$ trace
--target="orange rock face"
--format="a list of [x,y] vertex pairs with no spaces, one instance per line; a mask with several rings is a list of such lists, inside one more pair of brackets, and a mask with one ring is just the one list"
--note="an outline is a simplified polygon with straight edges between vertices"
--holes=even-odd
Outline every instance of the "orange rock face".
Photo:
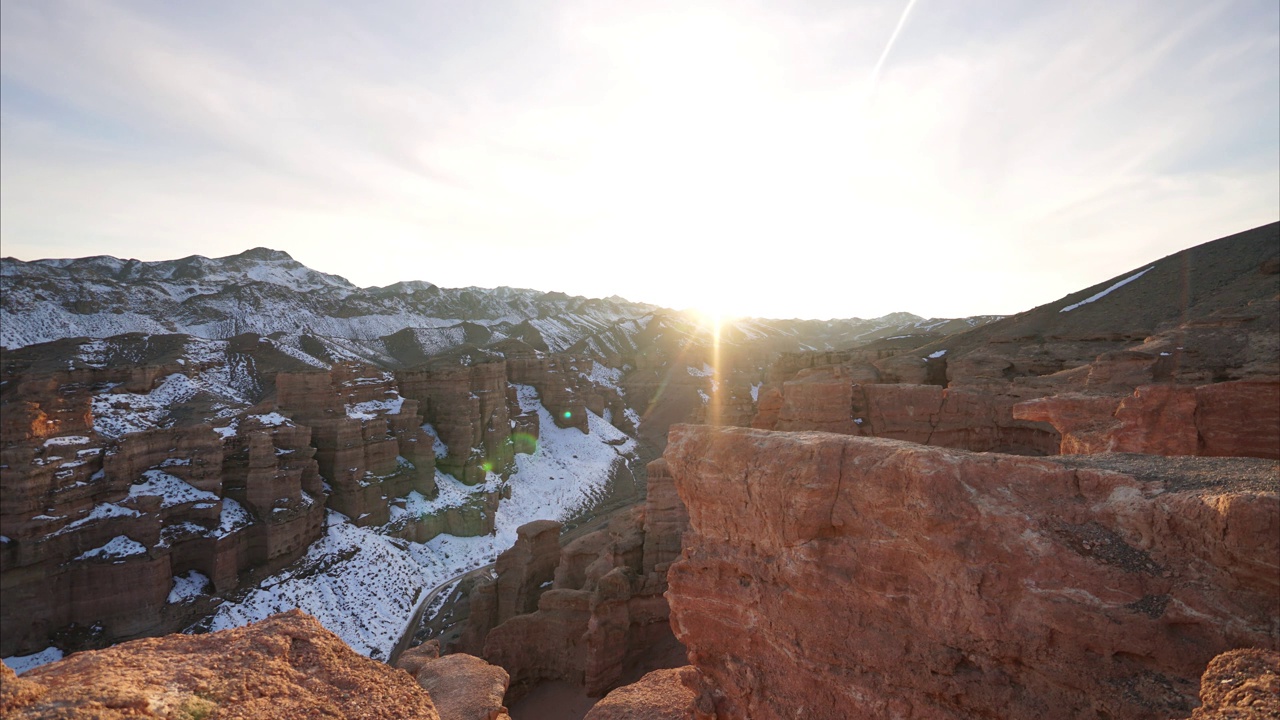
[[1013,407],[1021,402],[1044,395],[1046,391],[999,382],[983,387],[961,386],[947,388],[929,384],[860,384],[850,367],[836,365],[803,369],[791,380],[782,383],[780,393],[775,387],[761,390],[759,411],[750,425],[760,429],[795,431],[813,430],[905,440],[918,443],[980,451],[994,451],[1033,455],[1055,454],[1060,444],[1058,434],[1048,425],[1014,416]]
[[196,717],[260,719],[314,717],[439,720],[439,716],[428,694],[405,673],[359,655],[310,616],[295,610],[240,628],[203,635],[176,635],[133,641],[102,650],[77,653],[55,663],[27,671],[12,690],[13,677],[5,678],[0,709],[6,718],[74,717],[103,719]]
[[1164,384],[1138,386],[1128,397],[1068,393],[1026,401],[1013,407],[1015,419],[1052,423],[1062,435],[1060,451],[1064,454],[1083,454],[1105,452],[1123,452],[1166,455],[1190,455],[1280,458],[1280,381],[1254,380],[1222,382],[1198,387]]
[[1202,705],[1192,713],[1191,720],[1239,720],[1271,718],[1280,718],[1280,653],[1254,648],[1229,651],[1213,659],[1202,676],[1200,696]]
[[1280,590],[1280,507],[1276,464],[1268,460],[1107,456],[1041,459],[989,455],[841,435],[676,426],[664,457],[691,517],[682,557],[668,573],[672,625],[689,650],[690,661],[718,688],[717,709],[725,717],[882,717],[913,718],[1106,716],[1132,718],[1184,717],[1195,706],[1196,680],[1210,657],[1239,646],[1275,647],[1275,598]]

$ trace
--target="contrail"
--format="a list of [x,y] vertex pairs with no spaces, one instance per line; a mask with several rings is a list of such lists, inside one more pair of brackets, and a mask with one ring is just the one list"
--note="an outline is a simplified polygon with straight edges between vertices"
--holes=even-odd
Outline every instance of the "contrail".
[[868,102],[874,93],[883,66],[895,42],[902,30],[909,15],[917,0],[908,0],[907,4],[896,26],[887,43],[872,72],[867,96]]

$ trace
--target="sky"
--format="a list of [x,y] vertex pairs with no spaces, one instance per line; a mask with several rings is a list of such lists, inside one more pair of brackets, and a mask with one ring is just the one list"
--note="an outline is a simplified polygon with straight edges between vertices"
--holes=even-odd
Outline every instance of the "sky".
[[1013,0],[638,2],[288,2],[223,2],[6,0],[0,4],[0,244],[4,255],[25,259],[103,255],[151,260],[227,255],[264,245],[365,287],[419,279],[447,287],[508,285],[762,317],[873,317],[902,310],[931,318],[1014,313],[1057,299],[1184,248],[1280,219],[1280,2]]

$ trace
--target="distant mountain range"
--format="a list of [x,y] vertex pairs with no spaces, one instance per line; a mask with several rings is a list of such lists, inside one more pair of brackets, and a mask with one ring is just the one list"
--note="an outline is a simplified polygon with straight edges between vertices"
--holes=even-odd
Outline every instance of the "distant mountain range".
[[[0,260],[0,346],[14,348],[73,337],[103,338],[128,333],[161,334],[176,333],[221,340],[252,332],[267,337],[318,367],[339,359],[358,360],[385,367],[408,366],[432,355],[465,344],[482,346],[514,338],[543,351],[585,353],[606,357],[635,352],[654,320],[694,336],[707,333],[694,316],[617,297],[594,299],[526,289],[444,288],[418,281],[361,289],[343,278],[309,269],[282,251],[258,248],[233,256],[209,259],[198,255],[172,261],[146,262],[103,256],[76,259]],[[943,336],[998,320],[999,315],[956,319],[923,318],[907,313],[895,313],[874,319],[808,320],[737,319],[724,327],[723,342],[770,351],[841,349],[896,336]]]

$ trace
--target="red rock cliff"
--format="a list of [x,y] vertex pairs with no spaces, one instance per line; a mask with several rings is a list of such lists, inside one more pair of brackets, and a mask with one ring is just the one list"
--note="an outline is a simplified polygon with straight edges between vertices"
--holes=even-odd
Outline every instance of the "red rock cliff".
[[1280,589],[1280,509],[1276,462],[1263,460],[1126,456],[1039,459],[977,454],[879,439],[816,433],[776,433],[749,429],[676,426],[664,456],[691,517],[682,557],[668,574],[672,624],[694,663],[719,689],[718,707],[723,717],[866,717],[870,718],[1069,717],[1163,718],[1187,715],[1196,704],[1197,680],[1210,658],[1234,647],[1278,647],[1275,600]]

